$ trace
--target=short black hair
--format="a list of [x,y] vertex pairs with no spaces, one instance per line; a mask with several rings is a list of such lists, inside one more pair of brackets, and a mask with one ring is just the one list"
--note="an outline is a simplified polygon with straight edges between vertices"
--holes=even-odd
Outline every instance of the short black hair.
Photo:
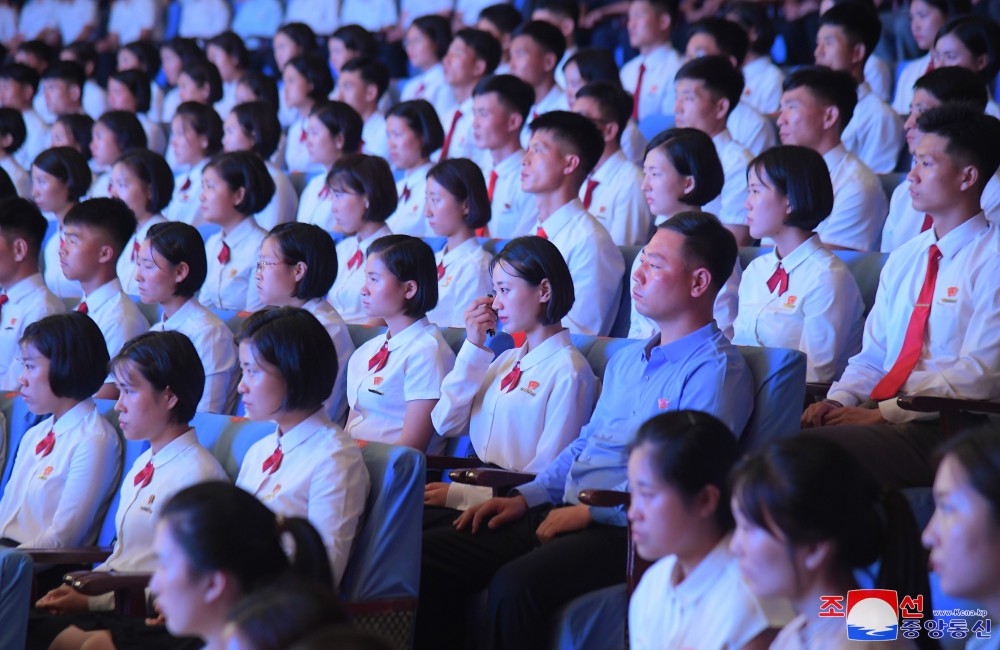
[[579,170],[581,179],[592,172],[604,151],[604,144],[603,139],[596,125],[586,117],[567,111],[552,111],[541,115],[535,119],[528,126],[532,134],[541,131],[550,132],[561,146],[566,147],[580,158]]
[[723,168],[716,149],[710,137],[702,131],[692,128],[670,128],[656,135],[647,145],[644,156],[648,156],[653,150],[661,150],[679,174],[695,178],[695,190],[679,199],[686,204],[699,207],[710,202],[720,195],[723,188],[725,177]]
[[122,49],[126,50],[133,54],[139,62],[142,71],[151,76],[158,72],[161,64],[160,59],[159,50],[152,42],[139,40],[125,44]]
[[347,50],[355,53],[359,57],[371,58],[376,56],[378,52],[378,43],[376,37],[369,31],[360,25],[354,24],[343,26],[334,31],[330,38],[338,40],[342,42]]
[[332,136],[343,135],[343,153],[348,154],[355,154],[360,152],[361,146],[361,133],[363,129],[363,120],[354,108],[342,101],[322,101],[315,105],[310,115],[320,121]]
[[337,183],[353,192],[364,195],[368,205],[363,220],[369,222],[382,223],[393,214],[398,206],[398,199],[395,182],[390,168],[386,160],[380,157],[363,154],[349,154],[338,160],[333,166],[327,177],[327,185],[332,187]]
[[0,236],[10,245],[17,239],[22,239],[26,242],[30,258],[37,263],[48,226],[48,222],[34,203],[26,199],[14,196],[0,200]]
[[659,228],[675,232],[683,236],[682,254],[687,264],[705,267],[710,272],[712,286],[717,294],[725,284],[732,273],[737,260],[738,250],[734,236],[723,225],[715,215],[703,212],[681,212],[662,223]]
[[249,70],[243,74],[238,83],[246,86],[250,89],[257,101],[262,101],[273,106],[279,106],[279,98],[277,84],[274,78],[257,71]]
[[414,318],[421,318],[437,306],[439,296],[438,287],[437,264],[434,253],[428,244],[421,239],[412,236],[396,234],[378,238],[368,248],[365,256],[379,255],[387,270],[400,282],[414,281],[417,285],[417,290],[413,298],[408,300],[404,311],[405,315]]
[[176,110],[174,117],[183,119],[186,125],[194,130],[197,134],[206,138],[208,146],[205,152],[209,155],[213,155],[222,149],[222,141],[223,127],[221,118],[211,106],[197,102],[190,101],[181,103]]
[[85,70],[89,66],[96,66],[98,56],[94,43],[87,41],[76,41],[63,47],[61,53],[70,55],[74,60],[83,66]]
[[602,120],[617,124],[618,128],[618,134],[617,138],[619,142],[630,119],[633,108],[633,97],[618,84],[602,81],[586,83],[577,93],[576,98],[591,98],[597,103],[600,109]]
[[236,67],[241,70],[247,69],[250,64],[250,57],[249,52],[242,38],[233,31],[227,31],[221,33],[207,41],[206,47],[213,46],[220,48],[227,56],[236,60]]
[[345,62],[340,73],[349,72],[357,72],[364,83],[368,85],[374,85],[377,89],[377,99],[381,98],[388,88],[389,82],[389,70],[385,63],[377,59],[365,57],[356,57]]
[[148,74],[142,70],[136,69],[130,69],[111,73],[109,78],[116,81],[126,87],[132,95],[135,100],[137,112],[143,113],[149,111],[151,102],[151,91],[150,78]]
[[90,149],[94,120],[88,115],[81,113],[62,114],[57,117],[55,123],[60,124],[67,128],[79,147],[79,151],[84,157],[88,162],[92,156]]
[[[160,49],[167,49],[175,53],[181,60],[182,64],[182,68],[186,66],[196,59],[204,59],[204,53],[195,39],[182,37],[178,36],[160,43]],[[147,70],[149,74],[153,75],[155,71]]]
[[188,276],[177,284],[174,295],[190,298],[198,294],[207,277],[207,259],[204,240],[196,228],[182,222],[172,222],[168,221],[152,225],[147,232],[146,240],[150,242],[150,248],[175,267],[183,262],[188,266]]
[[753,0],[745,0],[731,5],[728,11],[727,17],[739,24],[747,31],[749,40],[751,28],[756,32],[756,38],[749,42],[749,52],[759,55],[769,55],[776,37],[775,27],[763,5]]
[[805,66],[794,71],[786,77],[782,88],[783,92],[788,92],[804,86],[813,97],[824,105],[837,107],[840,118],[840,132],[842,133],[853,116],[857,101],[857,89],[858,83],[850,73],[845,71],[835,71],[823,66]]
[[18,197],[17,190],[6,171],[0,170],[4,172],[0,177],[0,198]]
[[937,40],[946,35],[952,35],[962,42],[974,57],[986,56],[987,61],[985,67],[978,71],[987,83],[992,83],[1000,70],[1000,26],[995,21],[976,16],[959,16],[948,21],[939,31],[935,39],[935,45]]
[[506,74],[499,74],[485,77],[478,82],[472,94],[477,97],[492,93],[496,94],[499,101],[508,111],[521,115],[523,120],[526,121],[535,102],[535,93],[533,87],[514,75]]
[[734,67],[728,57],[719,55],[697,57],[689,61],[682,66],[676,74],[675,81],[687,80],[700,81],[716,100],[724,98],[729,101],[728,117],[739,103],[745,84],[743,74],[739,69]]
[[735,58],[737,66],[742,66],[749,48],[749,37],[745,29],[734,21],[719,17],[708,17],[695,22],[689,27],[688,38],[699,33],[703,33],[713,38],[722,55]]
[[490,22],[500,32],[506,34],[512,34],[517,27],[522,23],[523,17],[516,7],[509,3],[504,2],[488,6],[482,9],[476,19]]
[[320,227],[313,224],[291,222],[276,225],[268,234],[268,238],[273,238],[285,263],[291,265],[301,262],[306,265],[307,270],[301,281],[297,283],[293,296],[298,299],[307,301],[316,298],[323,298],[328,294],[337,277],[338,263],[335,244],[330,234]]
[[282,34],[288,38],[303,52],[314,52],[318,50],[317,38],[311,27],[304,23],[300,22],[292,22],[281,25],[275,33]]
[[338,369],[337,355],[331,338],[315,316],[303,309],[288,307],[269,307],[253,313],[243,323],[237,337],[237,344],[246,343],[253,348],[255,357],[276,368],[286,385],[286,395],[281,409],[292,411],[296,410],[311,411],[319,408],[332,392]]
[[418,17],[412,21],[411,26],[417,29],[434,43],[436,56],[438,60],[443,59],[446,53],[452,38],[452,30],[448,19],[443,16],[435,14],[431,14]]
[[922,0],[926,4],[942,13],[945,18],[965,14],[971,13],[972,7],[970,0]]
[[547,305],[542,321],[548,325],[558,324],[570,311],[575,301],[575,291],[572,275],[564,258],[557,247],[550,241],[537,236],[525,236],[512,239],[491,260],[489,270],[492,278],[495,268],[502,263],[506,272],[524,280],[534,287],[539,286],[543,279],[548,279],[551,287],[551,299]]
[[17,47],[15,51],[24,53],[37,59],[47,67],[55,60],[56,51],[53,47],[38,39],[21,42]]
[[208,103],[213,104],[222,99],[223,90],[221,77],[217,68],[214,64],[207,60],[199,57],[191,60],[183,65],[181,73],[188,76],[195,84],[199,88],[208,87]]
[[417,99],[399,103],[389,110],[386,117],[395,117],[404,121],[408,127],[421,140],[421,156],[428,159],[432,153],[442,147],[444,139],[444,132],[434,107],[427,101],[423,99]]
[[502,54],[502,48],[500,42],[488,32],[472,28],[464,28],[455,33],[454,39],[459,39],[474,51],[476,58],[484,62],[484,76],[491,74],[495,71],[501,60]]
[[127,111],[107,111],[96,121],[107,127],[114,135],[116,145],[121,153],[125,153],[134,150],[147,149],[147,138],[145,130],[135,113]]
[[86,81],[86,74],[82,65],[74,61],[56,61],[49,66],[45,71],[42,77],[43,80],[60,80],[72,86],[75,86],[82,91],[83,86]]
[[204,366],[197,350],[188,336],[177,331],[151,331],[139,335],[126,342],[120,351],[110,362],[111,374],[121,374],[126,381],[132,381],[131,372],[134,367],[159,393],[169,389],[178,400],[171,410],[170,422],[186,426],[194,416],[204,391],[205,379]]
[[109,355],[106,342],[98,325],[88,316],[78,312],[72,312],[47,316],[27,326],[20,340],[20,346],[30,345],[49,361],[49,384],[53,394],[59,397],[81,400],[89,398],[103,386],[108,374]]
[[74,205],[64,217],[64,226],[82,226],[95,231],[103,232],[109,239],[115,250],[115,260],[119,257],[129,240],[135,233],[137,226],[137,221],[133,212],[121,199],[115,198],[100,197],[82,201]]
[[608,50],[597,48],[584,48],[579,50],[568,59],[566,65],[575,64],[583,81],[588,83],[599,81],[621,84],[618,67],[613,54]]
[[491,218],[491,205],[485,181],[480,169],[473,161],[463,158],[455,158],[442,161],[433,166],[427,173],[427,180],[434,180],[460,203],[467,202],[468,211],[464,219],[465,225],[473,230],[485,227]]
[[252,151],[265,160],[270,158],[277,148],[281,137],[281,126],[277,115],[276,106],[262,101],[253,101],[236,105],[232,110],[244,135],[253,140]]
[[26,126],[22,115],[20,111],[9,107],[0,107],[0,137],[8,135],[11,136],[11,144],[3,148],[9,154],[15,153],[24,143],[26,139]]
[[530,38],[544,51],[554,55],[556,64],[561,60],[566,48],[566,40],[560,29],[548,22],[539,20],[532,20],[523,24],[514,31],[513,38],[524,36]]
[[1000,139],[1000,120],[992,116],[986,115],[969,106],[960,104],[944,104],[923,112],[917,119],[917,128],[925,134],[934,134],[948,141],[945,151],[959,166],[971,164],[979,171],[978,187],[981,192],[1000,167],[1000,149],[996,146]]
[[747,167],[747,180],[752,169],[764,185],[770,185],[788,199],[790,211],[785,220],[785,224],[806,231],[813,231],[833,210],[834,193],[829,170],[821,155],[808,147],[785,145],[770,148],[752,160]]
[[287,65],[291,65],[312,87],[308,94],[314,101],[324,101],[333,89],[334,83],[327,61],[316,52],[307,52],[291,59]]
[[838,27],[842,29],[850,44],[863,44],[865,48],[864,62],[872,55],[881,35],[882,27],[881,21],[875,9],[856,3],[845,3],[836,5],[820,16],[820,26]]
[[642,2],[648,4],[658,13],[670,16],[671,20],[671,25],[676,25],[679,14],[679,5],[677,0],[630,0],[633,2]]
[[42,151],[33,162],[33,166],[55,177],[61,182],[67,185],[69,201],[74,202],[87,194],[93,180],[91,171],[83,154],[79,151],[71,147],[55,147]]
[[537,0],[534,4],[533,11],[547,11],[564,19],[572,19],[575,28],[578,25],[580,16],[580,5],[574,0]]
[[984,111],[989,101],[989,97],[986,85],[979,74],[966,68],[955,66],[948,66],[934,69],[926,73],[915,81],[913,89],[922,89],[931,94],[942,103],[961,102],[969,104],[975,107],[980,111]]
[[151,214],[158,214],[171,202],[174,186],[174,177],[172,171],[164,158],[158,154],[147,149],[140,149],[125,153],[115,164],[120,164],[125,166],[142,182],[148,186],[150,195],[146,208]]
[[30,86],[33,92],[37,92],[40,79],[39,73],[33,68],[24,64],[15,62],[10,62],[0,67],[0,79],[10,80],[21,85]]
[[214,170],[233,192],[244,188],[244,197],[234,208],[243,215],[255,215],[266,207],[274,196],[276,189],[275,183],[261,158],[254,153],[246,151],[237,151],[217,154],[208,163],[205,168]]

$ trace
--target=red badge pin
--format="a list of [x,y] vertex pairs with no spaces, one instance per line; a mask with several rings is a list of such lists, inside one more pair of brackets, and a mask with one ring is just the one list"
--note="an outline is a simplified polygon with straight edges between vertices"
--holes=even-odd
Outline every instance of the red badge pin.
[[533,391],[539,387],[539,382],[535,381],[529,381],[528,384],[528,389],[532,391]]
[[373,381],[375,386],[380,386],[382,382],[383,383],[384,378],[380,376],[376,376]]
[[660,410],[664,410],[668,408],[669,404],[669,400],[665,398],[659,398],[658,401],[658,406]]
[[956,296],[958,292],[958,288],[956,287],[948,287],[947,292],[948,297],[954,297]]

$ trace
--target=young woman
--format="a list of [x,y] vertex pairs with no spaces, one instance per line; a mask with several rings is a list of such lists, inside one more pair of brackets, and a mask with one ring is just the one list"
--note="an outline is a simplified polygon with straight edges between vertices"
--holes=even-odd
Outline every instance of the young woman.
[[[847,591],[858,588],[853,572],[881,561],[875,588],[897,589],[900,594],[929,594],[926,558],[920,547],[919,534],[907,501],[897,492],[886,492],[846,449],[829,440],[814,436],[799,436],[780,440],[741,462],[733,474],[732,501],[737,528],[730,544],[748,588],[760,599],[780,598],[790,601],[796,616],[775,640],[771,650],[846,648],[845,619],[820,616],[823,595],[846,595]],[[901,639],[894,643],[878,643],[879,647],[908,648],[916,646]]]
[[59,253],[63,237],[63,220],[72,207],[85,195],[91,184],[92,174],[84,156],[76,150],[68,147],[56,147],[44,151],[36,158],[32,166],[32,199],[47,218],[57,222],[58,232],[46,241],[43,252],[44,280],[49,290],[61,298],[80,298],[83,294],[79,282],[66,279],[60,264]]
[[[599,392],[599,383],[584,356],[572,346],[569,331],[560,324],[575,300],[572,278],[563,257],[551,242],[537,237],[522,237],[510,241],[488,266],[496,298],[479,294],[465,312],[467,337],[455,361],[454,370],[444,378],[440,400],[431,413],[435,432],[446,437],[469,434],[478,458],[507,469],[536,473],[545,468],[568,444],[577,438],[583,425],[588,422]],[[465,510],[491,497],[492,490],[454,483],[428,483],[425,492],[425,505]],[[502,321],[504,328],[525,333],[525,341],[520,347],[504,352],[493,361],[493,353],[485,346],[488,330],[497,330]],[[448,521],[456,519],[453,512]]]
[[67,114],[58,117],[51,130],[51,147],[70,147],[80,152],[89,163],[91,157],[90,144],[94,122],[92,118],[84,114]]
[[[204,481],[226,480],[226,475],[219,463],[198,441],[196,433],[189,423],[201,398],[204,376],[198,352],[186,336],[175,332],[150,332],[129,340],[110,365],[121,394],[115,407],[119,414],[119,427],[128,441],[148,441],[150,448],[136,459],[121,485],[120,505],[116,514],[116,539],[111,555],[95,571],[152,571],[157,567],[153,549],[155,523],[163,506],[177,491]],[[123,638],[145,627],[145,619],[119,619],[107,616],[88,616],[60,632],[53,645],[57,648],[80,647],[87,642],[96,643],[99,636],[120,648],[129,645]],[[112,610],[114,605],[114,594],[88,597],[63,584],[40,599],[35,606],[51,613],[63,615]],[[45,628],[61,628],[59,624],[46,624]]]
[[[716,150],[709,137],[698,129],[672,128],[659,133],[648,145],[643,166],[644,179],[642,187],[657,227],[678,212],[698,210],[721,194],[724,179],[724,173]],[[742,270],[738,259],[733,273],[717,297],[715,303],[715,318],[720,329],[730,338],[738,304],[738,292]],[[648,339],[655,331],[655,325],[637,311],[633,300],[631,308],[628,339]],[[641,253],[635,257],[630,273],[631,284],[634,289],[634,276],[641,263]]]
[[316,53],[318,48],[316,35],[308,25],[298,22],[291,22],[283,25],[279,28],[272,40],[273,53],[279,78],[278,85],[278,100],[274,105],[279,106],[279,119],[283,128],[288,129],[298,117],[297,111],[287,106],[283,90],[283,73],[289,61],[301,55],[308,53]]
[[[156,120],[161,123],[171,124],[179,106],[184,101],[180,99],[179,81],[182,70],[193,61],[197,59],[201,59],[205,56],[194,39],[176,37],[162,43],[159,50],[162,71],[166,79],[168,88],[161,103],[161,110]],[[152,78],[155,72],[148,69],[146,71]]]
[[365,257],[369,248],[376,239],[392,234],[385,221],[398,205],[390,168],[384,159],[362,154],[347,155],[335,163],[327,177],[331,200],[331,212],[335,221],[335,230],[347,234],[336,246],[338,265],[337,277],[327,299],[347,323],[365,323],[368,318],[362,306],[361,290],[366,278]]
[[767,628],[784,624],[791,617],[787,609],[761,604],[741,579],[738,563],[729,548],[734,523],[729,502],[728,475],[740,454],[737,440],[722,422],[710,415],[694,411],[671,411],[655,416],[639,428],[628,458],[628,475],[631,499],[628,516],[637,555],[654,564],[644,573],[628,607],[630,647],[639,650],[658,648],[765,648],[774,635]]
[[828,383],[838,379],[849,359],[861,349],[863,302],[856,282],[844,263],[824,246],[813,231],[832,209],[833,191],[828,168],[820,155],[811,149],[794,146],[781,146],[767,150],[750,163],[747,174],[749,191],[747,203],[750,234],[753,239],[770,238],[775,243],[772,251],[752,261],[744,273],[740,284],[738,312],[734,324],[733,344],[798,349],[807,355],[807,381]]
[[[972,70],[980,74],[988,88],[992,90],[1000,65],[1000,25],[991,20],[970,16],[961,16],[951,20],[940,29],[934,42],[934,62],[936,67],[958,66]],[[992,97],[991,91],[991,97],[987,104],[986,113],[1000,119],[1000,107]]]
[[892,106],[898,114],[905,115],[910,113],[914,85],[919,78],[936,67],[934,60],[934,45],[937,34],[951,17],[968,13],[971,7],[969,0],[912,0],[909,4],[910,30],[919,50],[927,51],[925,55],[906,63],[898,78]]
[[297,113],[297,117],[289,128],[284,153],[284,163],[289,172],[317,173],[324,170],[318,165],[310,162],[310,156],[306,145],[309,117],[315,105],[319,102],[325,101],[333,86],[333,80],[325,60],[317,54],[304,54],[291,59],[282,71],[283,85],[282,93],[287,107]]
[[204,283],[207,271],[207,265],[204,242],[197,230],[186,224],[168,222],[155,225],[150,228],[138,254],[138,273],[136,278],[139,298],[146,304],[158,304],[162,310],[161,319],[152,325],[151,331],[177,331],[187,336],[196,347],[205,375],[204,391],[197,404],[197,411],[217,413],[231,413],[235,405],[235,389],[238,366],[234,339],[231,331],[222,320],[199,302],[196,296]]
[[135,114],[139,121],[146,135],[149,150],[162,155],[166,152],[166,138],[162,126],[157,122],[153,122],[149,116],[151,102],[150,91],[150,80],[146,73],[137,69],[115,71],[108,79],[108,102],[109,110],[118,111],[127,111]]
[[138,269],[139,249],[151,226],[167,221],[161,214],[168,204],[173,193],[174,179],[170,169],[163,157],[151,151],[139,150],[124,155],[115,163],[111,173],[111,195],[124,201],[135,215],[138,225],[135,232],[123,250],[117,262],[117,272],[123,291],[130,295],[139,295],[136,274]]
[[121,444],[114,429],[98,412],[92,396],[105,383],[109,356],[100,328],[89,317],[74,312],[45,317],[27,327],[20,341],[20,362],[24,365],[19,381],[21,396],[29,410],[36,415],[51,414],[26,432],[19,446],[11,475],[0,502],[0,544],[33,548],[76,547],[94,542],[120,471]]
[[329,334],[336,351],[338,370],[332,393],[325,402],[327,413],[333,422],[341,424],[346,420],[347,408],[345,381],[347,364],[355,349],[346,324],[339,314],[325,299],[336,277],[338,264],[335,245],[329,233],[312,224],[291,223],[278,225],[269,232],[261,247],[256,276],[258,290],[264,305],[298,307],[304,309],[316,317]]
[[448,238],[445,247],[436,253],[438,281],[438,302],[436,307],[428,313],[428,320],[442,327],[465,327],[465,309],[472,300],[485,296],[491,288],[489,276],[490,255],[484,251],[475,235],[476,229],[485,227],[490,220],[491,207],[483,177],[477,165],[469,159],[448,159],[434,166],[427,175],[427,222],[435,235]]
[[181,102],[196,102],[205,104],[214,109],[216,104],[222,99],[222,81],[217,68],[204,58],[196,57],[184,64],[178,79],[178,97]]
[[210,157],[221,151],[222,122],[212,108],[197,102],[185,102],[178,107],[171,123],[170,146],[177,166],[174,170],[175,179],[173,196],[163,214],[167,219],[197,225],[202,219],[199,200],[203,173]]
[[[222,84],[222,97],[215,102],[214,106],[219,115],[228,115],[236,103],[236,88],[239,80],[250,66],[250,55],[242,38],[232,31],[226,31],[216,36],[208,41],[206,47],[206,57],[217,68]],[[276,105],[273,110],[277,110]]]
[[276,189],[272,199],[268,204],[255,218],[261,227],[268,230],[281,223],[286,223],[295,220],[298,203],[296,191],[288,177],[277,165],[272,164],[269,160],[276,150],[281,137],[281,129],[274,106],[256,101],[237,105],[226,117],[223,123],[223,134],[222,143],[224,152],[249,151],[259,156],[264,163]]
[[279,105],[277,85],[273,78],[256,71],[248,71],[239,80],[236,90],[236,100],[237,104],[253,101],[262,101],[272,106]]
[[441,396],[441,382],[454,365],[455,356],[443,338],[438,327],[428,321],[426,314],[437,303],[438,285],[433,253],[424,241],[404,235],[389,235],[376,240],[369,248],[365,266],[366,279],[361,290],[365,312],[370,319],[383,319],[389,329],[384,336],[375,337],[358,348],[348,364],[347,397],[351,410],[348,417],[347,432],[355,439],[405,445],[431,454],[443,448],[443,439],[434,436],[431,412]]
[[202,181],[201,213],[206,222],[221,226],[221,231],[210,236],[205,245],[208,261],[207,277],[199,295],[202,304],[210,308],[255,311],[263,306],[253,279],[258,254],[266,232],[258,226],[252,217],[269,203],[274,194],[275,186],[264,164],[257,155],[249,152],[234,152],[217,155],[206,166]]
[[439,119],[443,119],[455,105],[455,99],[451,90],[444,77],[444,68],[442,63],[452,39],[451,27],[447,19],[440,15],[433,14],[417,17],[407,29],[403,43],[410,64],[419,71],[404,84],[401,93],[401,101],[424,99],[432,105]]
[[252,315],[243,323],[238,339],[242,380],[238,388],[250,420],[276,422],[276,432],[257,442],[246,454],[236,484],[263,501],[282,517],[305,517],[320,531],[334,576],[327,584],[336,587],[342,578],[369,490],[369,478],[359,448],[341,428],[330,421],[322,404],[331,394],[338,369],[334,345],[318,320],[307,311],[295,308],[268,308]]
[[149,107],[144,113],[148,123],[159,125],[164,122],[163,113],[163,107],[165,95],[160,85],[156,83],[155,78],[161,68],[161,61],[158,48],[152,43],[148,41],[133,41],[120,48],[117,53],[117,68],[118,72],[134,70],[144,73],[149,82]]
[[145,150],[147,146],[147,139],[141,124],[134,113],[123,111],[110,111],[103,114],[94,124],[90,146],[92,157],[91,166],[99,173],[88,193],[88,198],[109,197],[113,195],[112,166],[123,154],[135,150]]
[[328,231],[337,229],[331,211],[332,193],[327,181],[330,171],[343,156],[360,153],[363,122],[359,114],[345,103],[337,101],[325,101],[316,105],[308,119],[305,143],[311,163],[321,166],[327,172],[315,175],[307,184],[300,195],[296,220],[302,223],[314,224]]
[[398,104],[391,109],[386,118],[390,162],[395,169],[403,170],[403,175],[396,185],[399,199],[397,208],[387,221],[387,225],[396,233],[421,237],[434,236],[425,218],[427,175],[430,165],[430,155],[442,147],[444,136],[440,122],[432,106],[425,100],[414,100]]

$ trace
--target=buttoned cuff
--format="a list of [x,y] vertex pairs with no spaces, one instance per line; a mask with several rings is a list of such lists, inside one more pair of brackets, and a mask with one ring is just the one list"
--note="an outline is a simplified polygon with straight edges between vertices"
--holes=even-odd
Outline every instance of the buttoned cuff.
[[550,498],[549,491],[544,487],[534,481],[520,486],[516,487],[516,493],[524,497],[530,509],[542,505],[554,503]]
[[915,421],[928,421],[937,419],[941,416],[937,412],[929,413],[905,410],[899,407],[897,402],[897,398],[894,398],[882,401],[877,404],[882,416],[887,422],[897,424]]

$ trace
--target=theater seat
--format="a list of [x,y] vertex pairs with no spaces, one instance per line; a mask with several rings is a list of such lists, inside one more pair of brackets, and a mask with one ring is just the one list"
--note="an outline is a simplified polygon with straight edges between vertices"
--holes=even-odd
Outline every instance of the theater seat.
[[143,303],[138,295],[128,295],[129,299],[138,307],[144,318],[152,325],[153,325],[159,322],[161,318],[162,309],[159,304],[149,304]]
[[12,649],[25,648],[33,582],[33,563],[29,554],[10,548],[0,548],[0,648]]
[[191,424],[195,428],[199,442],[219,461],[230,480],[235,482],[240,467],[247,452],[253,444],[275,431],[275,424],[269,421],[257,422],[240,417],[226,415],[198,412]]
[[675,116],[672,114],[653,114],[647,116],[639,121],[638,128],[640,132],[647,141],[651,141],[658,134],[665,130],[675,126]]

